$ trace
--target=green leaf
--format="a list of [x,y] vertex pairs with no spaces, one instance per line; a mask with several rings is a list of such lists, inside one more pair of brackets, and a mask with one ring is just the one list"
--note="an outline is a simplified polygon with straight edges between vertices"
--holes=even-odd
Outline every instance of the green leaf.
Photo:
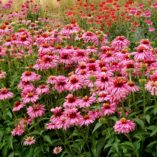
[[152,141],[154,142],[149,143],[146,148],[147,149],[152,149],[150,148],[157,144],[157,141]]
[[141,119],[137,118],[135,118],[134,120],[143,130],[145,125],[144,123]]
[[47,143],[52,144],[52,140],[51,140],[50,136],[46,135],[44,136],[43,137],[44,141],[49,142]]
[[149,125],[150,123],[150,115],[146,115],[145,118],[148,123]]
[[14,153],[13,151],[11,154],[10,153],[8,157],[14,157]]
[[152,132],[150,135],[150,136],[154,136],[157,132],[157,128],[156,125],[154,126],[150,126],[146,129],[153,131]]
[[103,125],[102,123],[98,122],[95,126],[92,132],[92,134]]

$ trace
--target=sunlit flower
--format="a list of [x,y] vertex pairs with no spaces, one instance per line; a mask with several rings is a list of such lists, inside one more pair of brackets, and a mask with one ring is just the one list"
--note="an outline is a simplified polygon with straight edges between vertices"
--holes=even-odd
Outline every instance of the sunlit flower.
[[36,141],[34,137],[32,136],[33,137],[29,136],[27,137],[26,137],[24,141],[24,145],[28,146],[29,145],[35,144]]
[[129,134],[127,133],[131,132],[135,130],[135,126],[136,126],[134,122],[130,120],[128,120],[125,118],[121,118],[120,120],[115,123],[114,127],[113,127],[115,132],[119,134]]

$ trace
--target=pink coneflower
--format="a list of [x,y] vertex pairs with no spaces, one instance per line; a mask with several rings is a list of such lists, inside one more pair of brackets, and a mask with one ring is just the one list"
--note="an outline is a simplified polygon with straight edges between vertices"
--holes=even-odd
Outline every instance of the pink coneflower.
[[98,91],[97,94],[98,98],[98,102],[102,102],[107,101],[111,98],[110,97],[107,91],[103,90],[104,91]]
[[126,48],[130,45],[130,41],[128,40],[123,36],[118,36],[112,41],[111,46],[112,47],[117,51],[119,51]]
[[27,113],[32,119],[37,117],[41,117],[45,112],[45,107],[42,105],[38,104],[34,104],[34,105],[27,108]]
[[128,80],[126,78],[122,77],[116,77],[113,81],[113,85],[114,83],[113,87],[111,87],[110,91],[111,89],[111,94],[114,100],[118,100],[118,101],[124,98],[125,98],[128,93],[127,87],[128,87],[126,83],[127,83]]
[[44,71],[42,70],[46,70],[56,67],[57,63],[56,65],[56,58],[53,57],[49,55],[45,55],[41,57],[42,58],[37,59],[36,63],[33,67],[34,69]]
[[102,90],[106,89],[112,85],[113,83],[111,81],[111,77],[104,72],[100,72],[102,73],[98,74],[98,77],[95,82],[96,87]]
[[67,87],[67,81],[68,81],[67,77],[60,75],[53,78],[55,79],[53,81],[49,78],[47,82],[50,83],[50,82],[54,84],[54,88],[59,92],[62,92],[67,90],[66,85]]
[[102,46],[101,49],[101,53],[99,55],[100,59],[108,63],[114,61],[115,59],[113,49],[107,46]]
[[148,81],[148,82],[145,86],[145,87],[151,94],[152,95],[157,95],[157,81],[150,81],[152,80]]
[[15,135],[20,136],[24,133],[24,128],[20,125],[18,125],[11,131],[13,132],[11,132],[13,136],[17,136]]
[[95,116],[92,116],[94,115],[87,113],[89,114],[84,115],[80,120],[80,124],[81,126],[84,125],[88,126],[88,125],[92,124],[95,120]]
[[100,110],[101,117],[102,116],[108,116],[114,114],[116,110],[116,104],[115,103],[111,103],[107,102],[105,103],[104,103]]
[[29,71],[26,71],[22,74],[21,79],[21,80],[26,82],[31,81],[36,81],[40,80],[40,78],[41,76],[33,72]]
[[31,118],[23,117],[25,118],[20,119],[19,124],[21,127],[26,128],[26,126],[30,125],[32,123],[32,119]]
[[49,92],[49,86],[44,84],[40,85],[39,85],[36,90],[38,96],[39,94],[39,96],[43,94],[48,94]]
[[48,130],[56,129],[56,123],[49,122],[49,124],[48,122],[45,126],[45,129]]
[[75,61],[73,60],[74,54],[74,50],[64,49],[63,50],[59,52],[59,56],[60,58],[59,62],[65,64],[71,64]]
[[75,55],[74,56],[76,61],[82,60],[80,61],[86,61],[88,58],[88,54],[89,54],[87,50],[80,49],[76,49],[78,50],[75,50]]
[[150,39],[142,39],[140,42],[140,44],[143,44],[149,47],[150,48],[152,48],[151,43],[149,40]]
[[145,20],[145,23],[148,25],[152,25],[154,23],[150,20]]
[[66,121],[65,120],[66,125],[71,126],[78,125],[80,121],[80,119],[83,117],[79,114],[81,113],[75,108],[66,108],[64,112],[64,114]]
[[137,52],[132,53],[134,56],[135,61],[143,61],[144,59],[144,61],[149,59],[150,60],[154,60],[155,58],[155,57],[152,52],[152,48],[151,50],[150,47],[145,44],[141,44],[136,48]]
[[6,72],[1,70],[0,71],[0,79],[4,79],[6,76]]
[[82,38],[84,41],[84,42],[89,43],[95,43],[93,44],[98,45],[98,41],[99,43],[97,35],[92,32],[88,32],[90,31],[83,33]]
[[36,141],[34,137],[32,136],[33,137],[29,136],[27,137],[26,137],[24,141],[24,145],[28,146],[29,145],[35,144]]
[[148,11],[144,11],[142,16],[145,17],[151,17],[151,11],[147,10]]
[[148,29],[149,32],[154,32],[155,31],[155,27],[149,27],[149,31]]
[[55,84],[55,80],[56,76],[51,76],[53,75],[49,76],[46,82],[48,83],[46,84],[53,84],[51,85]]
[[151,7],[153,8],[157,8],[157,3],[154,3],[154,5],[153,3]]
[[130,120],[128,120],[125,118],[121,118],[120,120],[115,123],[114,127],[113,127],[115,132],[119,134],[127,134],[132,131],[134,131],[136,126],[134,122]]
[[76,24],[69,24],[65,26],[64,25],[64,29],[63,27],[62,30],[58,33],[61,35],[65,37],[70,38],[72,34],[74,34],[78,33],[80,29],[78,25]]
[[90,105],[96,102],[96,98],[92,96],[88,97],[90,96],[87,96],[83,97],[81,100],[80,98],[79,105],[82,109],[83,108],[89,107]]
[[22,97],[22,101],[25,103],[35,103],[39,98],[39,97],[36,92],[35,88],[27,88],[23,90],[21,95]]
[[96,61],[92,62],[91,62],[87,64],[87,73],[91,75],[92,73],[95,74],[93,73],[98,71],[98,67],[96,63],[94,62]]
[[12,111],[15,112],[21,110],[25,105],[25,104],[19,101],[17,101],[16,103],[15,101]]
[[66,86],[67,88],[67,90],[71,91],[75,91],[81,89],[82,87],[81,80],[75,75],[71,75],[69,78],[69,80]]
[[53,154],[57,154],[56,155],[62,152],[62,150],[63,150],[61,146],[56,146],[58,147],[54,147],[53,152]]
[[62,107],[55,107],[57,108],[52,108],[51,111],[52,112],[54,113],[54,117],[60,117],[62,114]]
[[65,108],[72,108],[78,106],[79,101],[78,98],[74,97],[72,94],[68,94],[66,97],[66,100],[63,105]]
[[18,85],[18,88],[22,90],[28,88],[34,88],[33,84],[32,83],[27,81],[28,82],[24,81],[21,80]]
[[136,92],[140,90],[139,86],[135,85],[136,84],[132,81],[128,81],[127,83],[128,87],[127,88],[129,92]]
[[6,100],[12,98],[14,96],[12,92],[10,92],[7,88],[3,87],[5,88],[1,88],[0,91],[0,100]]

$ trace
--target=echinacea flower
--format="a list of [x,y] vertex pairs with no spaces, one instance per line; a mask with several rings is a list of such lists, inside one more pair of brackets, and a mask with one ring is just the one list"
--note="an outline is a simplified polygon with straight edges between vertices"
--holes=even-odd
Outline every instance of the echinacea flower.
[[126,48],[130,45],[130,41],[128,40],[123,36],[118,36],[111,42],[111,46],[117,51],[119,51]]
[[34,118],[41,117],[45,112],[45,107],[43,105],[39,104],[34,104],[33,106],[29,106],[27,109],[27,114],[33,119]]
[[21,79],[21,80],[26,82],[31,81],[38,81],[39,80],[41,76],[33,72],[29,71],[26,71],[22,74]]
[[100,110],[101,117],[102,116],[108,116],[114,114],[116,110],[116,104],[114,103],[107,102],[103,104]]
[[66,97],[66,99],[63,105],[65,108],[72,108],[78,106],[79,101],[78,98],[74,97],[72,94],[68,94]]
[[113,127],[115,132],[119,134],[127,134],[133,131],[134,131],[136,126],[134,122],[130,120],[128,120],[125,118],[121,118],[120,120],[115,123],[114,127]]
[[36,141],[34,137],[32,136],[33,137],[29,136],[27,137],[26,137],[24,141],[24,145],[28,146],[34,144],[35,144]]
[[1,88],[0,91],[0,100],[6,100],[12,98],[14,96],[12,92],[10,92],[7,88],[3,87],[5,88]]
[[63,148],[60,146],[56,146],[58,147],[54,147],[53,152],[53,154],[57,154],[56,155],[62,152]]
[[17,101],[16,103],[15,101],[12,111],[15,112],[21,110],[25,105],[25,104],[19,101]]
[[82,88],[81,79],[79,78],[75,75],[72,75],[69,77],[69,81],[68,81],[66,86],[67,90],[71,91],[75,91],[81,89]]
[[17,136],[15,135],[20,136],[24,133],[24,128],[20,125],[18,125],[11,131],[13,132],[11,132],[13,136]]
[[66,85],[67,87],[68,78],[64,76],[60,75],[59,76],[55,76],[53,80],[54,81],[49,81],[51,80],[49,76],[49,79],[48,84],[50,82],[54,84],[54,88],[60,93],[60,92],[67,91]]
[[96,98],[92,96],[85,96],[81,99],[80,99],[79,103],[78,103],[81,109],[82,108],[90,107],[90,105],[96,102]]
[[40,85],[39,85],[36,90],[37,94],[38,96],[39,94],[39,96],[44,94],[48,94],[49,90],[49,86],[44,84]]
[[22,95],[22,100],[25,104],[28,103],[35,103],[39,98],[38,94],[36,93],[36,89],[34,88],[25,88],[22,92],[21,97]]

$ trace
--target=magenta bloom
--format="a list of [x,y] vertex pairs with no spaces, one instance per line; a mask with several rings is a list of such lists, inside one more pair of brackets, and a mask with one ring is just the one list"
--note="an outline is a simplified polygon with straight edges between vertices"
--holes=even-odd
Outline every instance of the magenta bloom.
[[111,78],[108,76],[110,75],[108,75],[104,72],[100,72],[102,73],[98,74],[98,77],[95,82],[96,87],[97,87],[102,90],[104,90],[110,87],[113,83],[111,82]]
[[128,81],[127,83],[128,87],[127,88],[129,92],[136,92],[140,90],[140,87],[136,85],[135,84],[133,81]]
[[64,115],[66,120],[65,123],[67,126],[71,126],[78,125],[80,121],[80,119],[83,117],[79,114],[81,113],[75,108],[67,108],[66,110],[65,108]]
[[60,63],[67,64],[71,64],[75,61],[73,60],[74,54],[74,50],[70,49],[63,49],[63,50],[59,52],[60,60],[59,59]]
[[4,87],[5,88],[1,88],[0,91],[0,100],[6,100],[13,97],[13,93],[8,90],[8,89]]
[[39,94],[39,96],[43,94],[48,94],[49,92],[49,86],[44,84],[40,85],[39,85],[36,90],[38,96]]
[[92,96],[88,97],[90,96],[87,96],[83,97],[81,100],[80,98],[79,104],[80,108],[82,108],[91,107],[89,106],[96,102],[96,98]]
[[75,91],[81,89],[82,87],[82,83],[80,78],[79,78],[75,75],[71,75],[69,78],[69,80],[66,87],[67,87],[67,90],[71,91]]
[[68,94],[66,97],[66,100],[63,105],[65,108],[72,108],[78,106],[79,101],[78,98],[74,97],[72,94]]
[[126,48],[130,45],[130,41],[128,40],[123,36],[118,36],[112,41],[111,46],[117,51],[121,51],[121,50]]
[[107,102],[106,104],[105,102],[101,108],[100,112],[101,116],[108,116],[114,114],[116,110],[116,104],[115,103],[111,103]]
[[18,85],[18,88],[22,90],[26,88],[34,88],[33,84],[31,82],[27,81],[23,81],[21,80]]
[[20,125],[18,125],[11,131],[13,132],[11,132],[13,136],[17,136],[15,135],[20,136],[24,133],[24,128]]
[[145,88],[152,94],[150,95],[157,95],[157,72],[154,72],[153,76],[152,74],[150,78],[150,79],[146,85],[145,84]]
[[25,105],[25,104],[19,101],[15,102],[15,103],[12,110],[14,112],[21,110]]
[[56,59],[53,57],[49,55],[43,55],[43,56],[38,59],[37,59],[36,63],[33,67],[34,69],[43,71],[44,70],[45,70],[56,67],[57,63],[56,65]]
[[129,91],[128,90],[128,85],[126,84],[128,80],[126,78],[122,77],[116,77],[113,82],[114,83],[113,87],[111,87],[110,91],[111,89],[111,95],[113,98],[113,99],[118,101],[125,98],[127,95]]
[[124,119],[126,118],[121,118],[120,120],[115,123],[114,127],[113,127],[115,132],[119,134],[127,134],[132,131],[134,131],[136,126],[134,122],[130,120]]
[[41,76],[33,72],[29,71],[25,71],[22,75],[21,77],[22,81],[28,82],[29,81],[36,81],[40,80],[40,78]]
[[155,57],[152,51],[152,50],[149,45],[143,44],[141,44],[136,48],[137,52],[135,52],[131,53],[135,55],[134,56],[135,61],[140,61],[151,60],[155,60]]
[[24,145],[28,146],[29,145],[35,144],[36,141],[34,137],[32,136],[33,137],[29,136],[27,137],[26,137],[24,141]]
[[45,107],[42,105],[38,104],[34,104],[34,105],[27,108],[27,113],[32,119],[37,117],[41,117],[45,112]]
[[39,98],[39,97],[36,92],[35,88],[27,88],[23,90],[22,93],[22,101],[25,103],[35,103]]
[[86,32],[82,35],[82,37],[84,41],[84,42],[89,43],[95,43],[93,44],[98,45],[98,41],[99,43],[97,35],[92,32],[88,32],[90,31]]
[[95,121],[95,117],[92,115],[88,113],[89,114],[84,115],[80,120],[80,126],[85,125],[87,126],[91,124]]
[[[53,79],[55,80],[51,82],[53,83],[54,84],[54,88],[59,92],[62,92],[67,90],[66,85],[67,87],[67,83],[68,79],[64,76],[61,75],[57,76]],[[49,77],[49,83],[50,81],[51,83],[50,79]]]

